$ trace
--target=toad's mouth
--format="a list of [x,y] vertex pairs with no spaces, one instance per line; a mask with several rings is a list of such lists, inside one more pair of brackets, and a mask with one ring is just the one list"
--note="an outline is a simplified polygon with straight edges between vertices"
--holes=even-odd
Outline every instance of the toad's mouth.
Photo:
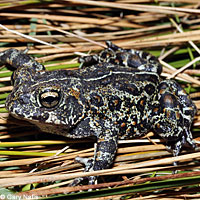
[[72,138],[73,137],[69,134],[68,133],[69,129],[67,125],[65,124],[59,124],[41,121],[36,119],[25,118],[24,116],[21,116],[15,113],[10,113],[10,115],[17,119],[25,121],[30,123],[31,124],[32,124],[37,127],[42,131],[44,132],[51,133],[59,135],[62,135],[66,137]]
[[41,124],[45,125],[46,123],[46,125],[59,126],[63,126],[67,127],[67,124],[63,123],[62,123],[58,120],[51,121],[45,120],[47,121],[40,120],[39,118],[37,119],[30,116],[28,117],[15,113],[10,112],[9,114],[13,117],[17,119],[29,122],[33,124],[37,124],[35,125]]

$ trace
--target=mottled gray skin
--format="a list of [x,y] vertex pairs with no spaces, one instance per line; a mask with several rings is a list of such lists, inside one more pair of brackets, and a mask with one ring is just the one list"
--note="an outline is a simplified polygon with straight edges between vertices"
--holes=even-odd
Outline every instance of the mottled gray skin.
[[[113,162],[117,148],[118,139],[128,139],[142,136],[151,130],[160,135],[166,142],[168,148],[176,157],[184,145],[195,147],[190,130],[191,124],[196,111],[196,107],[184,90],[174,80],[161,80],[160,75],[162,68],[155,57],[142,51],[130,50],[125,50],[114,45],[110,42],[106,42],[108,47],[99,54],[85,57],[80,59],[81,64],[79,69],[71,71],[67,70],[45,71],[45,67],[34,60],[24,52],[19,51],[15,49],[10,49],[0,53],[0,63],[4,64],[8,63],[16,69],[12,75],[13,89],[6,101],[6,107],[12,116],[17,118],[27,120],[39,127],[42,131],[62,135],[71,138],[82,138],[90,136],[95,136],[97,140],[94,158],[75,158],[79,162],[85,164],[85,171],[101,170],[109,167]],[[94,185],[95,177],[89,177],[89,183]],[[77,184],[81,179],[76,179],[74,184]]]

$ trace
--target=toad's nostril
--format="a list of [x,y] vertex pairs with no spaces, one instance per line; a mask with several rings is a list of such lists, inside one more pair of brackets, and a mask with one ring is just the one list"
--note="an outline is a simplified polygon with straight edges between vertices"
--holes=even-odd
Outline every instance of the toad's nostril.
[[19,102],[22,104],[28,104],[30,101],[30,94],[22,94],[24,95],[20,95],[19,98]]

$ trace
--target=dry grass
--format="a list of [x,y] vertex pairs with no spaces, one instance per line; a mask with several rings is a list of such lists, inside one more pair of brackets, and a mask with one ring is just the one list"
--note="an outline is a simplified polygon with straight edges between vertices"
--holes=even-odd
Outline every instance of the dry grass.
[[[44,63],[48,70],[60,68],[73,69],[78,66],[77,61],[78,56],[98,51],[105,47],[105,40],[110,40],[122,47],[139,49],[147,51],[158,57],[163,67],[162,76],[166,78],[175,78],[187,91],[193,99],[199,110],[200,108],[200,82],[199,78],[200,70],[199,66],[200,56],[200,17],[199,0],[142,0],[137,1],[133,0],[97,1],[80,0],[46,1],[42,3],[35,1],[11,1],[0,1],[0,39],[1,51],[10,48],[25,49],[28,45],[30,54],[39,56],[37,60]],[[5,66],[0,72],[0,140],[0,160],[0,187],[12,189],[20,195],[33,194],[37,196],[59,194],[66,192],[113,187],[119,189],[129,185],[146,183],[153,183],[157,181],[164,181],[181,179],[184,185],[169,186],[167,181],[165,189],[161,188],[158,194],[151,192],[159,188],[137,192],[126,192],[119,194],[109,194],[103,199],[119,199],[126,194],[131,194],[125,198],[133,199],[168,199],[199,198],[198,189],[199,182],[184,183],[184,178],[197,179],[200,175],[199,159],[200,155],[199,147],[195,152],[184,149],[182,155],[174,158],[166,150],[163,141],[159,139],[157,135],[150,133],[145,137],[128,141],[120,141],[118,153],[113,168],[100,171],[84,173],[82,166],[73,161],[76,156],[88,157],[93,155],[93,141],[88,139],[82,140],[69,140],[64,138],[41,133],[25,122],[9,118],[4,106],[6,96],[13,89],[9,82],[11,73]],[[87,176],[90,175],[101,175],[100,184],[93,186],[78,186],[73,188],[67,187],[73,178]],[[192,128],[195,141],[199,144],[200,118],[198,111]],[[179,165],[175,167],[171,164],[175,161],[179,161]],[[197,187],[193,189],[185,186],[193,184]],[[174,170],[180,170],[181,173],[171,174]]]

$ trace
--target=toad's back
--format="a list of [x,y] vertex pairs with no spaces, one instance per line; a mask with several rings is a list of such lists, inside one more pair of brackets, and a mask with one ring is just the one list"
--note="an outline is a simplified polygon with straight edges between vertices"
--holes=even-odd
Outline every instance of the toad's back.
[[110,65],[99,64],[91,68],[87,68],[80,71],[82,82],[82,90],[83,95],[87,102],[88,108],[88,115],[94,122],[94,119],[98,121],[101,119],[108,120],[106,119],[112,120],[114,124],[118,126],[119,130],[119,138],[129,138],[142,135],[148,131],[151,127],[152,109],[153,105],[152,103],[156,98],[157,92],[157,87],[160,81],[158,74],[153,72],[142,72],[132,68],[122,67],[118,67],[110,64]]

